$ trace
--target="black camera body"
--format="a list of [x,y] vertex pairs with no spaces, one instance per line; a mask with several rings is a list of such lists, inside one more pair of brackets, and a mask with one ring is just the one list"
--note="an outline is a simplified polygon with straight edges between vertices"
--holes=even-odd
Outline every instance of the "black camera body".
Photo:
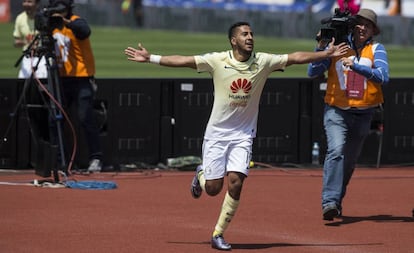
[[35,29],[39,31],[41,34],[45,34],[52,33],[53,29],[62,25],[63,21],[61,17],[57,17],[53,16],[53,14],[58,13],[62,13],[66,10],[66,6],[62,4],[52,7],[46,7],[37,12],[35,16]]
[[324,24],[320,30],[320,35],[319,40],[327,41],[328,42],[335,38],[335,45],[339,44],[343,42],[348,42],[347,38],[355,24],[355,18],[351,16],[349,10],[341,11],[337,7],[333,16],[328,18],[321,19],[321,24]]
[[36,48],[36,53],[39,55],[47,53],[50,53],[54,51],[54,41],[52,33],[55,28],[63,26],[63,21],[62,17],[58,16],[54,16],[53,14],[58,13],[63,13],[66,9],[66,5],[60,4],[56,6],[51,6],[40,9],[36,14],[34,19],[35,29],[39,32],[38,37],[40,41]]

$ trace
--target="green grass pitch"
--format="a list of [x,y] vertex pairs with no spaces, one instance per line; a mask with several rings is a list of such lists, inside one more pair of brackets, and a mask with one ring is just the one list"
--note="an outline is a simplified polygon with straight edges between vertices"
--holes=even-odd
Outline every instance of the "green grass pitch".
[[[172,54],[193,55],[216,51],[228,50],[230,46],[226,34],[185,32],[176,31],[136,29],[130,28],[92,26],[92,34],[91,39],[96,61],[96,78],[207,78],[208,74],[199,74],[195,70],[183,68],[171,68],[161,67],[151,64],[140,64],[126,60],[123,50],[128,46],[136,46],[139,41],[152,53],[164,55]],[[22,53],[20,49],[14,48],[12,35],[13,23],[0,24],[0,78],[13,78],[17,76],[18,69],[13,66]],[[315,44],[314,40],[286,39],[281,39],[274,37],[265,37],[255,34],[255,51],[261,51],[278,54],[289,53],[296,51],[312,51]],[[388,53],[391,77],[414,77],[414,46],[406,47],[390,45],[385,45]],[[292,77],[301,78],[306,77],[306,64],[304,65],[294,65],[287,68],[285,72],[278,72],[271,75],[271,77]]]

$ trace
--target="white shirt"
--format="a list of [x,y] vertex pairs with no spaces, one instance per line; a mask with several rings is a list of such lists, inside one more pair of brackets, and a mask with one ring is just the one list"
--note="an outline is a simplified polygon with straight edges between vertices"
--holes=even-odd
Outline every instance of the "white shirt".
[[[35,37],[37,33],[35,29],[35,21],[28,16],[26,12],[21,12],[16,18],[13,33],[13,38],[18,38],[23,40],[25,44],[23,47],[23,51],[25,51]],[[21,79],[29,78],[31,75],[33,67],[37,66],[37,69],[35,73],[35,77],[40,78],[47,78],[47,70],[46,61],[44,57],[40,59],[35,56],[30,58],[27,54],[22,60],[20,69],[18,74],[18,78],[23,78]]]
[[34,37],[36,32],[35,33],[35,28],[34,19],[32,19],[28,16],[26,12],[22,12],[16,17],[13,34],[13,37],[18,38],[24,40],[25,44],[22,50],[26,50],[28,46]]
[[285,69],[288,58],[288,54],[279,55],[264,53],[253,53],[249,59],[244,62],[240,62],[235,59],[231,50],[230,51],[210,53],[203,55],[195,56],[196,63],[198,72],[208,72],[213,76],[214,90],[214,101],[212,111],[206,129],[204,138],[211,140],[236,140],[256,137],[258,112],[261,93],[268,77],[271,73],[277,70]]

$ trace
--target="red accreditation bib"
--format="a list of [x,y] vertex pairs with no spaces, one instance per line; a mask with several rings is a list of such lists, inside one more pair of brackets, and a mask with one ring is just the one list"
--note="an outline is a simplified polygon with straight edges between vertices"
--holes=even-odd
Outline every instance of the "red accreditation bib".
[[351,70],[347,72],[346,92],[347,96],[347,97],[351,98],[362,99],[364,95],[365,89],[365,77]]

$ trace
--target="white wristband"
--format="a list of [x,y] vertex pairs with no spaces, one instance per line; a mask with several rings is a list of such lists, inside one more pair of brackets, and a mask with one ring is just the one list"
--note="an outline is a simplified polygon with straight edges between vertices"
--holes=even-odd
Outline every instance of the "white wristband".
[[162,57],[161,55],[157,55],[151,54],[149,60],[150,63],[156,64],[160,64],[161,57]]

